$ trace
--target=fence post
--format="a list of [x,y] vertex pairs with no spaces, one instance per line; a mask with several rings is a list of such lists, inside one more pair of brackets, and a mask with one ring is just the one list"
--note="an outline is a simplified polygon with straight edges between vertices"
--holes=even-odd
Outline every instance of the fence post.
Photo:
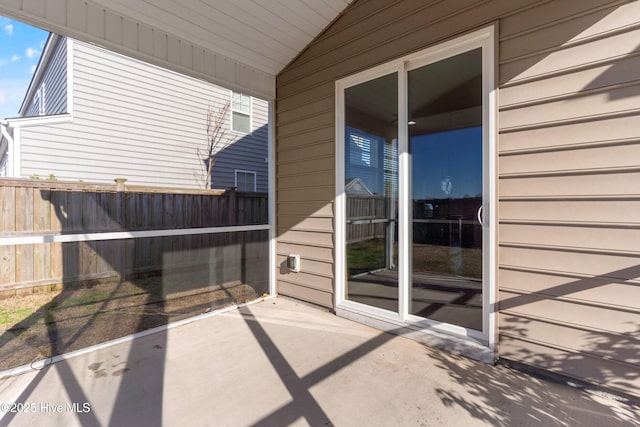
[[[116,196],[115,219],[119,226],[119,230],[124,230],[126,226],[126,215],[127,217],[125,198],[123,193],[126,191],[125,182],[128,180],[124,178],[115,178],[116,186]],[[113,242],[118,254],[115,268],[120,282],[124,281],[126,277],[127,261],[127,240],[117,240]]]
[[229,208],[228,217],[229,225],[236,225],[237,200],[237,187],[229,187],[228,194],[229,192]]
[[115,178],[114,180],[116,183],[116,191],[120,192],[125,191],[125,184],[127,180],[128,179],[122,178]]

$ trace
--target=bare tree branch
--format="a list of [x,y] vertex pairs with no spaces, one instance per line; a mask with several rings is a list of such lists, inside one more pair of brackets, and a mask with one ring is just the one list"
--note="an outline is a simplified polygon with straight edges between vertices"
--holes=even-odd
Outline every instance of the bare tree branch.
[[201,171],[203,176],[201,181],[204,188],[209,189],[213,186],[212,177],[213,169],[216,160],[215,156],[225,145],[228,141],[228,136],[226,135],[225,120],[230,108],[230,101],[227,101],[221,108],[216,111],[210,104],[207,111],[206,134],[207,132],[207,145],[205,149],[198,147],[196,150],[200,165]]

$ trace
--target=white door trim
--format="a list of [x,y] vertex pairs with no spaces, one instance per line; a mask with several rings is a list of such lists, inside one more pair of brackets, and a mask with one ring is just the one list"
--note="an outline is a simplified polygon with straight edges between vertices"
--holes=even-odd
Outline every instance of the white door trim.
[[[491,362],[496,352],[497,238],[497,169],[497,143],[496,122],[497,118],[495,48],[495,26],[490,26],[428,48],[421,51],[336,81],[336,124],[335,135],[336,139],[335,260],[335,307],[338,314],[387,330],[398,330],[398,333],[425,336],[433,344],[447,347],[447,339],[459,352],[470,353],[461,349],[467,342],[472,357]],[[346,272],[346,201],[345,188],[344,92],[346,88],[392,73],[398,73],[398,123],[407,123],[407,71],[478,47],[482,48],[483,94],[483,165],[485,169],[483,181],[484,208],[483,249],[483,322],[482,331],[474,331],[466,328],[409,315],[408,306],[410,275],[411,245],[410,217],[411,213],[410,165],[408,149],[408,131],[406,126],[398,126],[399,244],[399,312],[394,313],[345,299]]]

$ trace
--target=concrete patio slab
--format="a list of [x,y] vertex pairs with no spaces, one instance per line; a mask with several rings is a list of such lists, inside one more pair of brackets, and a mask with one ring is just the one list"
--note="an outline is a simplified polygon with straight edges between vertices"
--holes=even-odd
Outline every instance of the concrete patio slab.
[[69,358],[40,369],[0,381],[0,425],[37,426],[399,426],[615,426],[640,425],[640,409],[615,400],[525,375],[502,366],[492,366],[450,354],[340,318],[328,312],[284,298],[275,298]]

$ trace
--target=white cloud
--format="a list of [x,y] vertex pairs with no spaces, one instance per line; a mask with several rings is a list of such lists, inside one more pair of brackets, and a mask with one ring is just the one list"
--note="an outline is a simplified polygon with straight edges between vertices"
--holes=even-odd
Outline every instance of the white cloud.
[[21,58],[17,55],[13,55],[11,58],[11,62],[15,62],[19,60]]
[[4,93],[5,92],[0,91],[0,104],[5,103],[6,101],[6,97]]
[[28,48],[27,48],[25,53],[28,58],[31,59],[39,55],[41,53],[37,49],[30,47]]
[[30,68],[30,74],[33,74],[35,71],[37,67],[36,65],[32,65]]
[[13,33],[14,29],[13,24],[8,24],[4,26],[4,30],[7,35],[11,36]]

